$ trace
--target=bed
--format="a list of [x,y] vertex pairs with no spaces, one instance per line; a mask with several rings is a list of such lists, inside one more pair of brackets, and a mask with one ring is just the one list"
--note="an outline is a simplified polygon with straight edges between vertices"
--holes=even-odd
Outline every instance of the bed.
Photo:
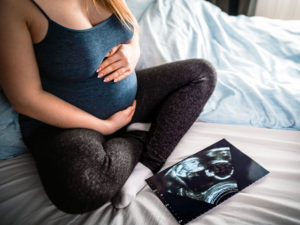
[[[256,17],[251,18],[244,16],[229,16],[210,3],[203,0],[127,0],[128,5],[138,20],[141,31],[141,57],[136,69],[140,69],[173,61],[190,58],[204,58],[212,62],[218,72],[218,82],[214,93],[200,116],[176,147],[162,169],[166,168],[210,145],[224,138],[271,172],[266,176],[203,215],[193,220],[188,224],[300,224],[300,87],[300,21],[285,21]],[[176,224],[176,221],[166,208],[147,186],[139,193],[136,199],[128,208],[117,210],[109,203],[92,212],[79,215],[67,214],[59,210],[48,200],[40,181],[31,155],[26,150],[20,136],[16,113],[12,110],[3,94],[0,92],[0,140],[1,154],[11,159],[0,160],[0,225],[19,225],[23,224],[38,225],[54,224],[59,225],[74,224],[94,225],[98,224],[127,225],[155,225]]]

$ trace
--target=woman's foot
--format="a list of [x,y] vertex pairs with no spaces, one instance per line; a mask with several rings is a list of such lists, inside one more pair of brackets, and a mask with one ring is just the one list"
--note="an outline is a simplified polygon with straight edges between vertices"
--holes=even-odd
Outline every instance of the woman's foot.
[[124,208],[128,206],[132,201],[135,197],[136,195],[146,184],[145,180],[153,175],[152,171],[141,163],[138,163],[135,167],[131,174],[121,189],[117,194],[112,200],[112,204],[113,204],[115,208]]

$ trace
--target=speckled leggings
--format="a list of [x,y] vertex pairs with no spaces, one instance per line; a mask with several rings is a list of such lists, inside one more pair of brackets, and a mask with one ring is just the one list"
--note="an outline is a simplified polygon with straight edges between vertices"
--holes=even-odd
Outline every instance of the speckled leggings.
[[152,124],[149,132],[125,132],[125,127],[114,134],[106,137],[95,131],[87,129],[65,129],[50,127],[42,128],[30,138],[24,140],[34,157],[40,177],[47,194],[53,203],[60,209],[69,213],[81,213],[93,210],[108,202],[121,188],[135,166],[139,161],[151,169],[154,173],[158,171],[186,132],[196,120],[213,91],[216,83],[216,73],[209,62],[199,59],[190,59],[165,64],[137,71],[138,89],[136,98],[137,102],[136,111],[131,122],[151,122]]

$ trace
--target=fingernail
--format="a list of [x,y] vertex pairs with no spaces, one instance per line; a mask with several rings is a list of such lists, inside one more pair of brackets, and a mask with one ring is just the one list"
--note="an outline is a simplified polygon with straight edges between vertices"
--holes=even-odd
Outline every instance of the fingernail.
[[104,82],[108,82],[109,80],[109,78],[105,78],[104,81]]
[[97,74],[100,70],[101,72],[101,67],[100,67],[96,70]]
[[99,78],[103,77],[103,73],[101,71],[98,75]]

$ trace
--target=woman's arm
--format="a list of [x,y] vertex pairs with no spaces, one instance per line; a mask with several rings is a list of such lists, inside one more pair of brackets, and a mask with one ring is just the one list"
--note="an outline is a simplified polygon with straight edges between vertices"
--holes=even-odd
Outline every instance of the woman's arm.
[[26,17],[22,11],[22,7],[12,1],[3,0],[0,4],[0,13],[1,17],[0,24],[0,82],[3,89],[13,108],[20,113],[49,124],[64,128],[87,128],[95,130],[105,135],[110,134],[114,132],[127,124],[131,119],[135,109],[135,103],[126,109],[115,114],[107,120],[101,120],[86,112],[43,90],[41,84],[38,68],[35,57],[32,42],[31,35],[28,28]]

